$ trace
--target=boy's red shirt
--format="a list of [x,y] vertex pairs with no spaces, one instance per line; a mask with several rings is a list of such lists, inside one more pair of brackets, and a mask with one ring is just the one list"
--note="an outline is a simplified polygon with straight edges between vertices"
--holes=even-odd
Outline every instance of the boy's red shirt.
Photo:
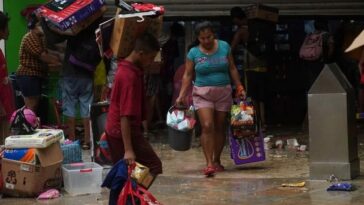
[[118,64],[118,69],[114,79],[112,91],[110,99],[110,103],[106,125],[105,129],[108,136],[116,138],[122,138],[121,131],[120,118],[125,116],[130,117],[131,121],[131,132],[132,136],[134,136],[143,133],[141,132],[142,122],[144,119],[145,108],[144,103],[144,95],[143,71],[132,63],[125,60],[121,60]]

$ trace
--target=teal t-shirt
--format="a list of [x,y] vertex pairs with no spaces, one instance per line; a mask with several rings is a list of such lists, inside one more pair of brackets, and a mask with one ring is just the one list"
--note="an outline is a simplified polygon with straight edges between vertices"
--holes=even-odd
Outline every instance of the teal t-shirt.
[[187,58],[192,61],[195,65],[195,71],[196,77],[195,82],[195,86],[225,86],[230,84],[229,65],[228,57],[230,53],[230,47],[228,43],[224,41],[218,40],[218,47],[215,53],[207,55],[200,51],[199,46],[194,46],[196,47],[191,48],[187,55]]

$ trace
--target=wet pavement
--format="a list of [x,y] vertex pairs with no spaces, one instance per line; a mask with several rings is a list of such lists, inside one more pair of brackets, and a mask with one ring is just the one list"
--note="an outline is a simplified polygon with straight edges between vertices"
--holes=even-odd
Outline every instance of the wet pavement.
[[[164,173],[157,178],[150,190],[155,195],[157,199],[165,205],[238,205],[253,204],[258,205],[263,204],[276,205],[281,204],[308,205],[312,204],[323,205],[355,205],[364,204],[364,136],[359,136],[360,142],[359,146],[361,162],[361,176],[350,182],[356,186],[357,190],[350,192],[329,192],[325,189],[331,184],[327,181],[315,181],[309,180],[308,151],[297,151],[289,149],[269,149],[266,154],[267,159],[263,162],[236,166],[231,159],[228,145],[225,147],[222,162],[225,167],[226,171],[218,173],[214,178],[206,178],[202,175],[201,171],[204,166],[204,160],[201,148],[197,140],[194,140],[193,146],[189,151],[181,152],[172,150],[166,142],[166,131],[161,129],[152,140],[154,148],[162,160],[164,167]],[[42,201],[31,199],[4,198],[0,200],[0,205],[11,205],[52,204],[57,205],[108,204],[108,190],[104,188],[101,194],[96,194],[77,196],[70,196],[64,190],[61,197],[57,199]],[[267,135],[274,134],[273,140],[295,138],[299,143],[307,145],[308,141],[307,133],[301,132],[297,129],[280,129],[268,131]],[[306,181],[306,186],[297,188],[281,187],[281,183],[293,183]],[[90,161],[90,154],[84,150],[84,161]]]

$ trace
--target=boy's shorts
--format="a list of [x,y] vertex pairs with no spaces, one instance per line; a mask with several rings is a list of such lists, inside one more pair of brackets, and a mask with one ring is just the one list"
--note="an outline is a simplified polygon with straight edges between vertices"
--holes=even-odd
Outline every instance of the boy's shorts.
[[201,108],[211,108],[218,111],[226,112],[230,112],[231,107],[232,103],[232,89],[230,85],[225,85],[227,86],[207,86],[199,87],[195,86],[194,85],[192,94],[193,96],[193,103],[196,110],[200,109]]
[[[148,167],[151,173],[155,176],[162,173],[162,163],[150,144],[147,140],[142,134],[141,132],[137,132],[140,133],[132,136],[132,144],[136,158],[136,162]],[[106,133],[108,144],[110,151],[111,157],[114,164],[120,160],[124,158],[124,146],[122,137],[120,136],[116,138],[108,135]]]
[[93,100],[93,80],[85,78],[63,78],[62,87],[62,105],[63,115],[70,117],[76,117],[77,112],[76,108],[79,103],[80,117],[82,118],[86,118],[90,116],[89,108]]

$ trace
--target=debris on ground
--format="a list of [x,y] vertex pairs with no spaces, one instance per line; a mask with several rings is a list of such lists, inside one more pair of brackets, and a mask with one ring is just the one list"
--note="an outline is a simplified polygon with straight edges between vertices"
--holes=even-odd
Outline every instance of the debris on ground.
[[304,187],[305,186],[305,182],[299,182],[297,183],[284,183],[280,186],[285,187]]
[[354,186],[350,183],[345,183],[346,182],[342,183],[335,183],[330,185],[327,189],[327,191],[353,191],[355,190]]
[[287,139],[287,148],[290,149],[294,149],[296,150],[300,145],[297,140],[296,138],[290,138],[292,139]]
[[342,180],[340,180],[340,179],[333,174],[332,173],[327,181],[331,183],[337,182],[336,183]]
[[37,199],[39,200],[43,200],[52,199],[59,198],[60,196],[60,192],[56,189],[50,189],[40,194]]

